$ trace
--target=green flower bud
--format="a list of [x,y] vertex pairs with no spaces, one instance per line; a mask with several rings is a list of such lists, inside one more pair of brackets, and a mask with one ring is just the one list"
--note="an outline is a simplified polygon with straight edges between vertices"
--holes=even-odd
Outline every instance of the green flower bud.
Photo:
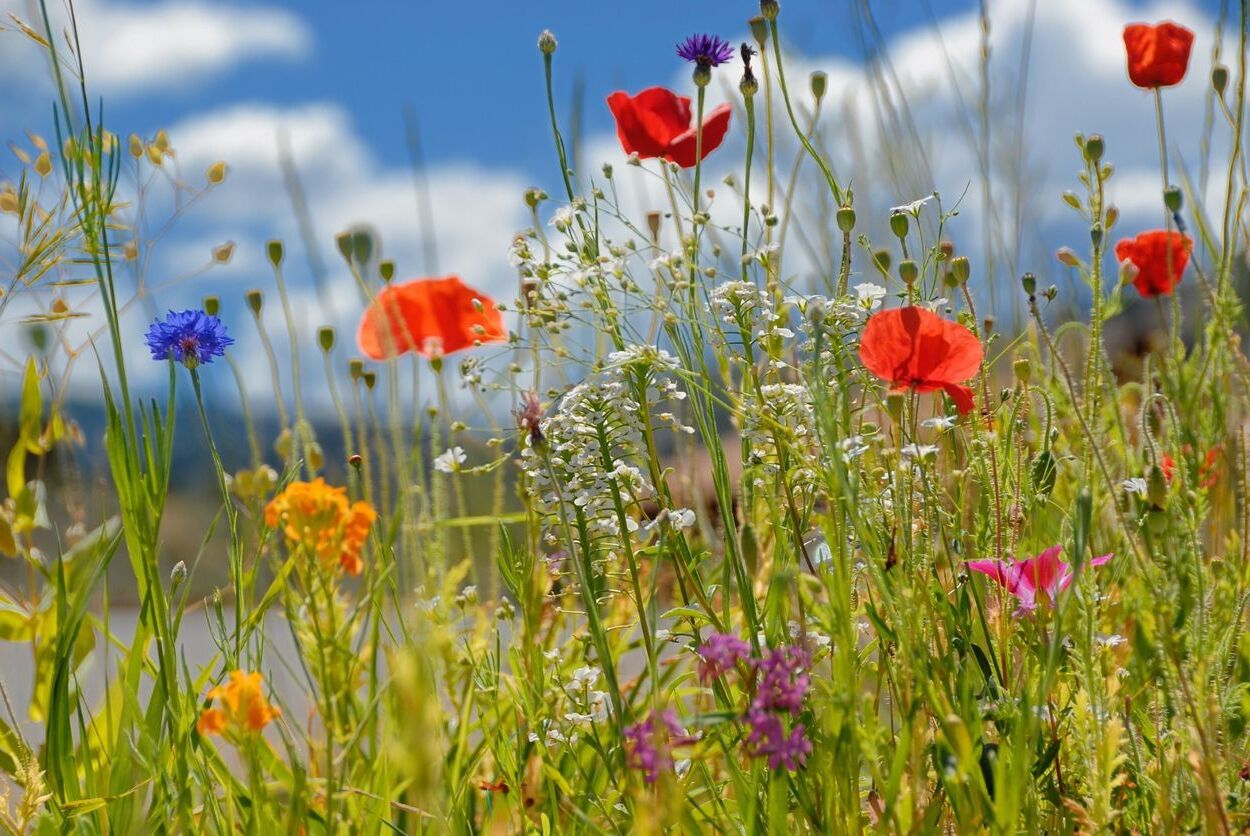
[[1223,96],[1227,85],[1229,74],[1228,68],[1223,65],[1217,65],[1212,69],[1211,78],[1212,86],[1219,96]]
[[1035,294],[1036,290],[1036,276],[1030,272],[1026,272],[1021,278],[1021,283],[1025,293],[1031,296]]
[[377,378],[376,372],[370,371],[366,371],[360,376],[368,389],[371,390],[375,387]]
[[363,361],[359,359],[351,359],[348,364],[349,375],[353,381],[358,382],[363,374]]
[[768,41],[768,29],[765,19],[761,16],[757,16],[751,18],[748,22],[753,38],[762,51]]
[[282,240],[274,239],[267,242],[267,252],[268,258],[272,266],[276,268],[280,266],[283,260],[284,254],[284,246]]
[[907,236],[909,229],[909,223],[908,216],[902,212],[896,212],[890,215],[889,223],[891,230],[895,236],[901,240]]
[[887,413],[897,422],[901,420],[902,415],[906,399],[902,392],[891,392],[887,394],[885,401]]
[[1169,212],[1176,213],[1181,211],[1183,204],[1183,195],[1180,189],[1175,186],[1168,186],[1164,192],[1164,203]]
[[379,273],[383,281],[388,283],[394,278],[395,270],[395,261],[387,259],[379,263]]
[[318,341],[323,351],[330,352],[333,348],[335,341],[335,330],[333,326],[322,326],[318,331]]
[[1092,134],[1086,140],[1084,146],[1084,156],[1087,161],[1096,164],[1101,158],[1105,149],[1105,142],[1103,136],[1099,134]]
[[1031,361],[1026,357],[1018,357],[1013,364],[1013,370],[1017,381],[1023,386],[1027,386],[1031,381],[1031,371],[1032,373]]
[[1160,466],[1156,464],[1151,467],[1147,475],[1147,499],[1154,508],[1163,509],[1167,507],[1168,499],[1168,488],[1166,478]]
[[1099,223],[1095,223],[1091,228],[1090,232],[1091,244],[1096,249],[1101,247],[1103,240],[1103,226]]
[[827,87],[827,73],[820,71],[813,71],[810,77],[810,88],[813,96],[818,103],[825,94]]
[[252,289],[246,292],[246,300],[249,307],[255,315],[259,315],[263,306],[263,292],[259,289]]
[[217,316],[220,309],[220,300],[216,295],[205,296],[202,302],[202,306],[205,312],[211,316]]
[[954,276],[957,283],[961,285],[967,282],[970,276],[970,260],[965,256],[957,256],[951,262],[951,271]]
[[908,259],[900,262],[898,268],[899,276],[909,287],[914,284],[919,274],[919,269],[917,264],[912,260]]
[[856,222],[856,214],[854,209],[849,206],[845,206],[838,209],[836,215],[836,219],[839,230],[844,233],[848,233],[852,231]]
[[335,241],[337,249],[344,260],[350,261],[352,248],[351,232],[341,232],[335,236]]
[[778,0],[761,0],[760,4],[761,16],[766,20],[771,21],[776,19],[779,13],[779,4]]
[[892,262],[891,253],[887,250],[882,248],[877,250],[873,254],[873,259],[878,268],[884,272],[888,273]]
[[549,30],[543,30],[540,34],[537,43],[540,52],[546,55],[552,55],[556,50],[558,45],[554,34]]

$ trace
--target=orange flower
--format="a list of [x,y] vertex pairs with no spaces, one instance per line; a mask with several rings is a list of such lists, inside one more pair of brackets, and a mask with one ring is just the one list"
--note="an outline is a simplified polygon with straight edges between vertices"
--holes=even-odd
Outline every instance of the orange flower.
[[1180,232],[1161,230],[1155,230],[1142,233],[1131,239],[1123,239],[1116,244],[1115,252],[1118,262],[1130,262],[1136,270],[1133,282],[1139,293],[1146,298],[1162,295],[1169,295],[1180,281],[1189,259],[1192,240]]
[[269,703],[263,692],[263,681],[260,672],[232,671],[228,683],[215,687],[208,692],[208,698],[217,702],[220,707],[212,707],[203,711],[197,723],[197,729],[201,735],[221,734],[230,727],[241,733],[253,733],[261,731],[266,725],[280,715],[280,710]]
[[377,514],[369,503],[362,501],[349,503],[345,488],[328,486],[321,477],[311,482],[300,481],[292,482],[265,507],[265,524],[271,528],[282,527],[289,548],[304,548],[315,554],[321,564],[327,566],[337,564],[350,575],[359,575],[363,567],[360,553]]
[[1168,20],[1157,25],[1138,23],[1126,25],[1123,36],[1127,54],[1129,76],[1134,85],[1148,89],[1176,85],[1182,80],[1186,73],[1194,36],[1193,32]]
[[869,318],[861,336],[860,358],[868,370],[897,389],[910,388],[917,392],[928,392],[942,389],[954,400],[960,413],[965,415],[974,408],[973,392],[961,383],[978,374],[983,357],[983,349],[976,337],[962,325],[948,321],[921,307],[905,307],[876,312]]
[[490,297],[466,285],[456,275],[434,279],[418,279],[385,287],[361,317],[358,333],[358,346],[370,359],[381,360],[412,352],[428,357],[449,354],[483,343],[502,341],[508,337],[501,316]]

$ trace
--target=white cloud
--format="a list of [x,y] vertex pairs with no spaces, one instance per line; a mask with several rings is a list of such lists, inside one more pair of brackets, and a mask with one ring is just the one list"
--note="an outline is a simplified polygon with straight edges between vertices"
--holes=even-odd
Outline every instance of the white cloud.
[[[133,95],[160,90],[178,90],[223,74],[246,61],[262,58],[299,59],[309,55],[313,41],[312,31],[300,17],[286,10],[260,5],[228,5],[197,0],[175,0],[146,4],[123,3],[110,0],[76,0],[75,9],[87,77],[93,92],[110,96]],[[43,28],[37,5],[28,0],[0,0],[0,11],[15,13],[42,34]],[[44,78],[43,63],[31,61],[32,52],[19,57],[10,48],[10,59],[2,62],[6,69]],[[68,19],[59,3],[48,3],[58,44],[65,43],[59,34],[66,29]]]

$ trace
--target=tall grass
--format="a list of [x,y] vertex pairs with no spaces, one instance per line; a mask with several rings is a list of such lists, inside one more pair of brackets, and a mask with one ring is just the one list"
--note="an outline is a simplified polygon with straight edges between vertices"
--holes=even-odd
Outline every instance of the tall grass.
[[[732,221],[715,220],[704,170],[648,159],[592,174],[574,169],[558,114],[555,37],[539,42],[561,198],[526,192],[532,224],[511,242],[519,292],[499,305],[512,329],[506,344],[372,362],[354,358],[331,327],[302,332],[282,241],[268,244],[274,292],[249,291],[251,319],[227,321],[236,336],[255,327],[262,355],[200,364],[147,360],[131,310],[159,288],[120,280],[151,246],[131,198],[159,185],[176,194],[174,220],[227,175],[218,165],[189,187],[166,135],[120,141],[87,91],[72,18],[66,40],[48,17],[22,28],[48,54],[56,87],[54,144],[38,141],[0,207],[17,218],[23,256],[0,301],[80,288],[81,306],[53,305],[32,320],[44,344],[24,359],[0,517],[0,550],[26,568],[26,583],[3,589],[0,638],[31,648],[30,704],[13,705],[5,674],[0,766],[8,780],[0,824],[12,832],[1104,832],[1229,832],[1250,826],[1246,613],[1250,564],[1245,403],[1250,367],[1237,336],[1242,314],[1232,275],[1247,246],[1244,128],[1246,8],[1241,4],[1236,59],[1216,70],[1201,170],[1224,182],[1223,215],[1209,218],[1178,153],[1170,164],[1160,108],[1160,219],[1195,239],[1185,283],[1198,285],[1195,339],[1181,340],[1179,295],[1156,298],[1169,335],[1133,381],[1114,376],[1103,329],[1121,310],[1135,274],[1112,257],[1118,212],[1105,197],[1116,151],[1095,135],[1076,137],[1077,181],[1064,197],[1090,234],[1061,255],[1091,296],[1086,319],[1055,320],[1057,289],[1030,272],[995,293],[1016,298],[1022,327],[1003,331],[969,281],[990,266],[956,255],[957,214],[943,195],[865,219],[816,135],[825,77],[800,90],[784,54],[785,16],[768,0],[754,24],[754,74],[741,87],[747,151]],[[885,385],[861,362],[861,336],[880,309],[930,308],[974,337],[985,358],[968,381],[974,409],[913,377]],[[86,444],[64,405],[64,383],[83,354],[98,366],[110,500],[71,527],[52,522],[71,501],[48,490],[56,457]],[[193,561],[163,562],[171,485],[191,480],[216,491]],[[397,272],[363,231],[347,231],[334,242],[364,306],[380,305]],[[821,211],[832,265],[819,296],[781,263]],[[662,185],[669,211],[631,218],[617,183],[642,176]],[[986,261],[992,259],[989,104],[980,100]],[[167,363],[169,380],[156,398],[129,384],[135,362]],[[232,461],[217,443],[226,415],[242,414],[248,456]],[[201,438],[210,456],[195,473],[174,472],[174,449]],[[1008,564],[1054,548],[1065,563],[1045,578]],[[270,374],[273,405],[249,402],[246,375]],[[78,315],[105,323],[88,345],[69,344]],[[138,601],[134,631],[118,629],[116,600]],[[324,385],[333,411],[320,422],[305,394]],[[706,67],[695,72],[694,125],[705,115]],[[285,162],[303,231],[313,237],[290,160]],[[800,176],[820,185],[816,204],[793,197]],[[134,595],[107,580],[123,554]],[[186,641],[191,619],[206,625],[211,647]],[[174,421],[177,398],[193,401],[198,421]],[[270,335],[265,306],[277,304],[285,333]],[[515,425],[503,427],[501,401],[515,405]],[[223,584],[204,598],[204,573]],[[230,312],[209,296],[207,314]]]

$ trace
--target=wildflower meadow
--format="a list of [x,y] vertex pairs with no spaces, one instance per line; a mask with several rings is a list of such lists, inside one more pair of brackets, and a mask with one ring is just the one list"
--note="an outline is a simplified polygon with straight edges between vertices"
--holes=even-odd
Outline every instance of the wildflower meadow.
[[[189,170],[175,131],[142,136],[116,121],[78,45],[86,33],[72,3],[45,1],[4,21],[3,49],[28,49],[53,85],[45,121],[14,137],[0,175],[0,434],[5,476],[0,514],[0,641],[12,649],[0,671],[0,827],[11,833],[1230,833],[1250,830],[1250,504],[1246,330],[1250,187],[1245,151],[1248,3],[1221,3],[1214,33],[1185,20],[1120,20],[1098,45],[1156,168],[1140,183],[1150,221],[1116,208],[1118,147],[1092,123],[1066,149],[1068,189],[1031,194],[1078,232],[1038,257],[1002,244],[1008,218],[991,165],[1010,145],[975,93],[987,84],[997,2],[979,4],[969,129],[985,175],[957,188],[899,193],[844,152],[836,76],[799,64],[788,44],[792,0],[742,1],[739,32],[653,32],[671,56],[643,89],[586,89],[585,103],[615,128],[616,162],[594,159],[570,125],[557,35],[525,35],[554,184],[513,194],[529,221],[511,237],[474,236],[471,247],[508,254],[512,286],[499,294],[454,263],[428,275],[393,259],[369,228],[318,229],[300,213],[298,182],[288,177],[302,239],[254,245],[250,290],[192,272],[172,306],[146,265],[166,233],[237,176],[231,158]],[[325,305],[307,301],[312,243],[329,251]],[[1168,104],[1184,89],[1204,104],[1202,125],[1175,125]],[[872,98],[883,127],[919,103],[885,91]],[[893,161],[920,155],[904,131],[881,128]],[[213,248],[206,272],[241,255],[229,242]]]

